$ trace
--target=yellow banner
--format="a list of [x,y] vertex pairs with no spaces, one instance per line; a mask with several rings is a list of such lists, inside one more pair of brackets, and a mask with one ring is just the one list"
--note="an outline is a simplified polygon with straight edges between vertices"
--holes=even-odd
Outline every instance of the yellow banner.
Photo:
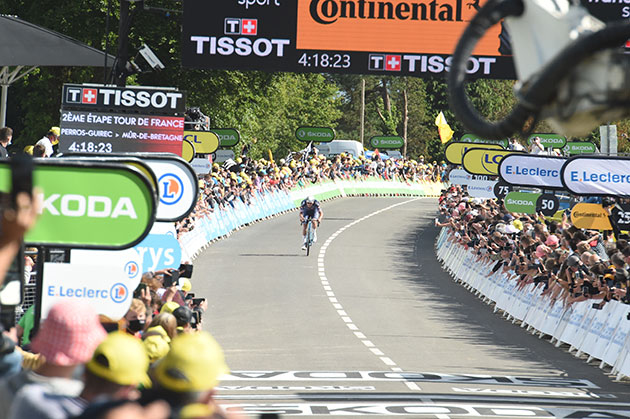
[[449,163],[454,164],[461,165],[463,156],[468,149],[474,148],[493,149],[497,149],[502,150],[503,148],[499,145],[491,144],[487,144],[464,142],[452,142],[446,147],[445,151],[445,155],[446,159]]
[[194,146],[196,153],[203,154],[210,154],[215,152],[219,147],[219,137],[213,132],[191,131],[184,131],[184,140],[190,141]]
[[194,158],[196,153],[195,147],[192,142],[187,140],[183,140],[182,145],[182,158],[187,161],[191,163]]
[[579,228],[598,230],[613,230],[609,220],[607,211],[600,204],[588,203],[578,203],[573,208],[571,212],[571,220],[574,225]]
[[500,162],[506,155],[513,154],[513,151],[503,150],[495,150],[479,149],[476,147],[469,147],[472,148],[466,151],[462,159],[462,164],[465,170],[472,174],[487,175],[498,175],[498,166]]

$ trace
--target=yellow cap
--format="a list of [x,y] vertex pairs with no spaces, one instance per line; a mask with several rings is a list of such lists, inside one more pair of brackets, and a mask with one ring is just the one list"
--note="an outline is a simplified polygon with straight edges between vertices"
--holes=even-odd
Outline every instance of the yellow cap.
[[145,349],[140,340],[131,336],[124,332],[117,331],[108,334],[104,341],[100,343],[94,352],[92,359],[86,364],[86,368],[92,373],[108,381],[121,385],[128,385],[149,384],[150,380],[147,374],[149,366],[149,358]]
[[50,128],[49,132],[51,132],[58,137],[60,136],[60,127],[54,126]]
[[192,289],[192,285],[190,280],[187,278],[180,278],[179,281],[180,286],[182,291],[188,292]]
[[180,306],[177,302],[171,301],[165,303],[160,310],[160,314],[161,313],[167,312],[165,313],[171,313]]
[[153,335],[147,337],[142,341],[147,354],[151,363],[163,358],[169,352],[170,348],[169,343],[161,336],[157,335]]
[[32,145],[28,145],[24,147],[23,151],[28,154],[31,155],[33,154],[33,150],[34,146]]
[[166,389],[177,392],[190,392],[210,390],[218,384],[220,376],[229,372],[224,356],[223,350],[213,337],[207,332],[202,331],[194,333],[182,333],[172,340],[170,352],[155,365],[154,376],[157,383]]

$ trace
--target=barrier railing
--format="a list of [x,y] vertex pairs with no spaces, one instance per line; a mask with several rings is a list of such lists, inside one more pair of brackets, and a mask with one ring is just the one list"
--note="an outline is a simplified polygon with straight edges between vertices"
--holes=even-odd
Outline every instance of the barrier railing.
[[548,295],[543,295],[543,284],[531,284],[519,286],[516,275],[500,269],[496,272],[492,272],[493,263],[481,263],[473,252],[452,240],[453,236],[449,232],[448,228],[443,228],[436,240],[436,253],[438,259],[455,280],[477,295],[488,304],[493,304],[495,312],[500,311],[508,319],[540,337],[549,336],[556,346],[569,345],[569,351],[577,357],[586,356],[589,363],[596,359],[600,361],[600,368],[609,367],[618,380],[623,376],[630,377],[630,306],[614,300],[607,303],[599,310],[592,307],[593,299],[567,305],[561,300],[554,300]]
[[182,259],[187,260],[192,260],[205,248],[214,241],[220,238],[229,236],[232,232],[246,225],[298,208],[302,200],[311,194],[321,201],[341,197],[362,195],[423,196],[437,197],[444,186],[442,183],[420,182],[403,182],[396,180],[384,180],[375,176],[363,179],[326,181],[313,184],[298,186],[289,191],[283,191],[279,190],[255,193],[250,205],[246,205],[238,198],[234,199],[230,205],[226,205],[223,209],[215,206],[211,215],[202,217],[196,220],[192,229],[180,236],[179,241],[182,248]]

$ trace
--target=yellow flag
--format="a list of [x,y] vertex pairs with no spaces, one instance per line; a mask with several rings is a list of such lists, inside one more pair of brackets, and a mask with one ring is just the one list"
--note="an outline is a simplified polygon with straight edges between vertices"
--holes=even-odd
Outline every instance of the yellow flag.
[[450,127],[447,122],[442,112],[440,112],[436,118],[435,124],[438,128],[439,135],[442,143],[446,143],[452,138],[454,131]]

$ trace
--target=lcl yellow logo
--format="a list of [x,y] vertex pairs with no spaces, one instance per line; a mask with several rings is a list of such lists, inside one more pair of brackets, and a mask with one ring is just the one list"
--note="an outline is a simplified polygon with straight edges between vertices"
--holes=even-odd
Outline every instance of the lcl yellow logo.
[[466,151],[462,159],[462,164],[465,170],[472,174],[487,175],[498,175],[498,166],[501,160],[507,155],[516,153],[514,151],[500,150],[491,150],[475,148],[472,148]]
[[191,131],[184,131],[184,140],[190,141],[194,146],[196,153],[201,154],[209,154],[214,152],[218,149],[219,145],[219,137],[213,132]]
[[462,158],[466,151],[473,148],[489,149],[493,149],[504,150],[500,145],[490,144],[485,144],[462,142],[453,142],[448,145],[445,150],[445,156],[447,161],[452,164],[461,165],[462,163]]

